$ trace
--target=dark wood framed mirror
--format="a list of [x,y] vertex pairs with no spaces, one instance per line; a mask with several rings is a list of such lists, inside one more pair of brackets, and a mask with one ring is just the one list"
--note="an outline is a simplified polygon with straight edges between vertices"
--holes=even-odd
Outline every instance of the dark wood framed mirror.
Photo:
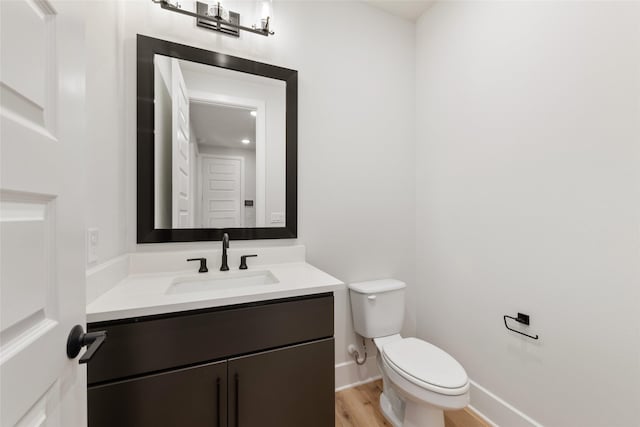
[[150,37],[137,35],[137,243],[152,243],[220,240],[225,232],[234,240],[296,238],[297,231],[297,71]]

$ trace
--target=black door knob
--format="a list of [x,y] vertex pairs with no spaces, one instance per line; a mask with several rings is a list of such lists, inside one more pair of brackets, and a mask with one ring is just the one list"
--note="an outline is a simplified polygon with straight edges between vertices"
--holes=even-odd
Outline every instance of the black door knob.
[[107,338],[107,331],[101,331],[86,333],[81,325],[75,325],[72,329],[68,337],[67,344],[67,355],[71,360],[79,354],[82,347],[88,346],[87,350],[80,359],[78,363],[83,364],[89,362],[95,353],[101,346]]

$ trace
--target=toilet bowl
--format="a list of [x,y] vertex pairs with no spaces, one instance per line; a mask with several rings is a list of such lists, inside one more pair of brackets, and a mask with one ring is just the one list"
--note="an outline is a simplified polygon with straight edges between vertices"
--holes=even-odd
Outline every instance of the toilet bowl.
[[412,337],[404,338],[399,334],[404,314],[404,292],[405,284],[396,280],[389,279],[355,283],[349,286],[355,331],[364,337],[373,339],[378,351],[377,363],[383,378],[383,392],[380,397],[380,405],[383,413],[390,423],[396,427],[444,427],[444,410],[462,409],[469,404],[469,380],[464,368],[451,356],[443,350],[425,341]]
[[[393,391],[404,401],[404,411],[398,412],[398,406],[380,404],[386,417],[397,427],[421,426],[426,427],[444,427],[443,410],[453,410],[465,408],[469,402],[469,383],[467,375],[462,366],[446,352],[431,344],[416,338],[403,338],[399,335],[374,339],[378,351],[378,366],[383,374],[383,380],[389,382]],[[397,411],[389,414],[389,409]]]

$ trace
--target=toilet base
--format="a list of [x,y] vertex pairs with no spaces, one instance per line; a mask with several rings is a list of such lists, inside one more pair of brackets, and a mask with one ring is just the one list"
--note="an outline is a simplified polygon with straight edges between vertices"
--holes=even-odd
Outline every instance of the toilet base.
[[442,409],[426,404],[421,404],[409,401],[407,401],[405,407],[405,412],[404,421],[401,427],[445,427],[444,418],[444,413]]
[[393,427],[402,427],[402,422],[393,411],[393,408],[387,397],[384,393],[380,393],[380,407],[386,419],[391,423]]
[[[404,400],[397,396],[395,392],[385,387],[385,391],[380,394],[379,404],[384,416],[391,423],[393,427],[445,427],[443,409],[428,404],[424,402],[416,402],[409,400]],[[397,400],[395,406],[391,403],[391,399]]]
[[384,393],[380,393],[380,406],[384,416],[391,423],[393,427],[445,427],[443,410],[426,404],[419,404],[412,402],[406,402],[404,409],[404,415],[403,420],[399,419],[387,397]]

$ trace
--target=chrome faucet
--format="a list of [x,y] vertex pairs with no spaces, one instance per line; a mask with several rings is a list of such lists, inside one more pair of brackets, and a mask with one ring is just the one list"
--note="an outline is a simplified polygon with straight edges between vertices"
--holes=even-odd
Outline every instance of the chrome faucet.
[[229,269],[227,257],[227,250],[229,247],[229,235],[226,233],[224,233],[222,239],[222,263],[220,269],[220,271],[228,271]]

